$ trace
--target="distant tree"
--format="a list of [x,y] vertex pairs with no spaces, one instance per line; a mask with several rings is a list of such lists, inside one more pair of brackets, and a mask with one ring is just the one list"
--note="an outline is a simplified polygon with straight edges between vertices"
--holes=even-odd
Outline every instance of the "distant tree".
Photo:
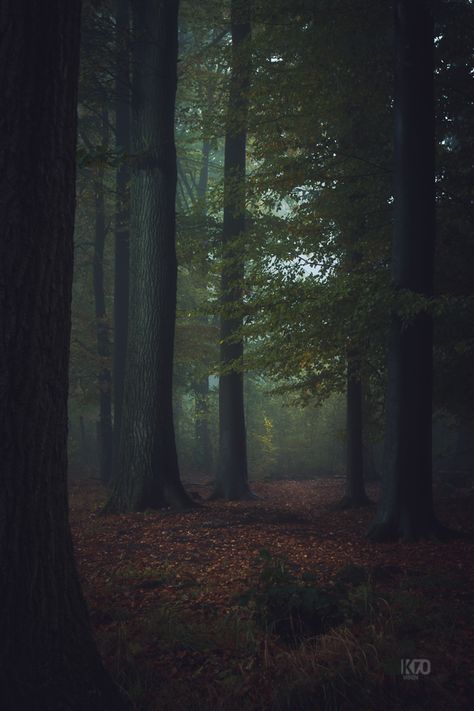
[[130,85],[130,0],[116,0],[116,36],[115,101],[115,135],[118,164],[116,172],[115,254],[114,285],[114,337],[113,360],[113,398],[114,420],[114,471],[118,464],[126,359],[128,322],[129,280],[129,242],[130,220],[129,190],[130,186],[130,134],[131,126]]
[[362,385],[357,354],[349,349],[347,356],[346,414],[346,487],[345,494],[339,505],[342,508],[359,507],[370,503],[365,490],[364,478],[363,433],[363,402]]
[[178,85],[177,144],[179,158],[178,169],[178,252],[182,278],[178,280],[177,358],[175,364],[175,384],[186,381],[193,399],[194,415],[192,441],[187,449],[191,458],[193,471],[210,474],[214,471],[213,443],[211,433],[211,392],[208,376],[215,371],[217,317],[209,301],[215,292],[217,272],[216,248],[220,241],[222,228],[221,201],[215,200],[216,185],[220,186],[222,175],[222,142],[220,134],[223,129],[225,111],[221,97],[225,95],[229,27],[227,6],[212,0],[198,6],[190,0],[185,0],[180,7],[180,77]]
[[[299,392],[304,403],[318,403],[334,393],[347,390],[349,369],[351,403],[358,399],[358,379],[378,394],[383,382],[383,346],[386,327],[387,267],[391,186],[390,95],[387,39],[390,16],[385,3],[354,4],[345,0],[319,4],[275,2],[273,23],[255,36],[255,69],[252,88],[252,109],[249,114],[254,162],[249,180],[249,206],[253,218],[246,273],[247,317],[244,332],[247,342],[246,366],[278,378],[280,387],[286,382],[289,391]],[[351,452],[350,460],[360,469],[362,451],[352,446],[362,441],[354,429],[354,436],[346,438]],[[358,252],[357,264],[351,263],[351,253]],[[352,415],[347,422],[362,427]],[[358,363],[346,369],[348,358]],[[374,35],[372,44],[366,41],[367,33]],[[318,71],[308,72],[308,66],[316,66]]]
[[[364,478],[363,413],[363,397],[361,371],[361,349],[353,342],[353,335],[350,328],[346,336],[349,341],[346,353],[346,488],[344,497],[339,504],[341,508],[360,507],[370,503],[365,490]],[[360,242],[364,237],[365,217],[358,215],[359,221],[354,224],[354,217],[347,231],[348,235],[343,233],[347,230],[342,229],[344,240],[342,249],[345,253],[341,262],[342,267],[350,277],[353,272],[361,268],[362,256],[360,249]],[[340,142],[342,155],[350,153],[353,145],[364,146],[364,131],[360,113],[352,120],[350,128]],[[347,199],[350,204],[365,207],[359,193],[360,187],[357,183],[348,191]],[[354,306],[359,300],[359,293],[350,284],[348,297]]]
[[244,404],[243,359],[242,316],[236,312],[242,304],[244,269],[244,252],[242,240],[245,229],[245,190],[247,119],[249,102],[250,64],[250,0],[231,0],[232,53],[225,146],[224,169],[224,219],[222,239],[221,303],[220,336],[219,419],[219,449],[217,469],[217,480],[214,496],[229,499],[241,499],[250,496],[248,483],[246,434]]
[[[204,372],[194,381],[195,415],[196,457],[196,466],[207,474],[211,473],[213,464],[212,451],[212,446],[209,427],[209,372]],[[204,140],[202,144],[201,164],[197,189],[197,196],[204,223],[206,216],[206,201],[209,178],[209,168],[210,144],[209,140]],[[209,266],[209,261],[207,257],[204,261],[203,277],[207,286]],[[209,316],[205,315],[199,319],[205,328],[208,324]],[[207,98],[212,99],[212,95]]]
[[[73,307],[74,335],[72,341],[73,349],[80,343],[76,337],[79,312],[85,329],[81,329],[81,370],[85,370],[85,352],[90,342],[94,357],[94,371],[91,380],[94,405],[98,410],[96,433],[99,473],[103,483],[107,484],[111,479],[113,468],[112,389],[111,357],[112,349],[108,296],[110,280],[107,259],[108,246],[107,242],[108,228],[109,165],[111,154],[110,125],[110,80],[104,64],[111,44],[111,19],[106,3],[102,3],[99,7],[89,4],[84,8],[81,30],[81,70],[79,90],[78,125],[79,146],[78,153],[79,172],[77,190],[78,202],[75,242],[76,253]],[[87,282],[88,289],[83,289],[83,304],[79,305],[79,275],[92,272],[92,280]],[[73,350],[71,360],[71,384],[78,374],[77,359]],[[92,284],[92,300],[89,292]],[[89,219],[83,224],[86,214]],[[96,346],[92,347],[92,337]]]
[[[110,329],[106,306],[104,267],[104,251],[107,232],[105,204],[104,161],[97,161],[94,171],[94,198],[95,218],[93,268],[93,284],[96,326],[97,351],[99,367],[98,380],[99,402],[98,437],[99,455],[99,469],[102,482],[108,485],[112,476],[113,454],[112,405],[112,377],[110,365],[111,354]],[[103,150],[107,150],[109,142],[108,117],[108,112],[104,104],[100,113],[100,123],[101,143]]]
[[74,561],[67,506],[67,403],[73,240],[77,84],[79,55],[80,1],[35,3],[5,0],[0,15],[0,96],[2,104],[0,139],[0,278],[2,337],[0,344],[0,601],[0,707],[6,711],[36,709],[84,711],[127,708],[126,704],[104,670],[94,643]]
[[173,358],[176,308],[177,269],[175,239],[176,155],[174,133],[174,114],[177,79],[178,35],[178,0],[132,0],[133,23],[132,66],[133,75],[132,98],[133,124],[132,147],[133,158],[131,192],[132,230],[130,245],[130,292],[126,374],[125,378],[117,475],[112,495],[107,507],[107,511],[133,511],[169,505],[184,507],[192,505],[180,482],[174,430],[172,396]]
[[[395,100],[396,133],[395,138],[395,221],[392,258],[392,281],[397,293],[413,299],[422,298],[429,299],[433,293],[435,233],[435,129],[433,79],[434,72],[433,59],[434,38],[432,4],[429,0],[397,0],[395,8],[396,73]],[[424,307],[405,322],[397,311],[392,314],[389,348],[387,410],[382,498],[377,517],[368,535],[374,540],[416,539],[438,535],[442,531],[433,512],[432,482],[432,428],[433,330],[431,314]]]

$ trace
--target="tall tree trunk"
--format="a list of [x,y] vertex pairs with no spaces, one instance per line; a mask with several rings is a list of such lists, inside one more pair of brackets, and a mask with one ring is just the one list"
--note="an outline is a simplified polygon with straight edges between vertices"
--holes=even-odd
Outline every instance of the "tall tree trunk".
[[95,646],[75,565],[68,516],[66,476],[67,462],[67,405],[72,275],[77,84],[79,53],[80,3],[76,0],[33,3],[22,0],[4,0],[0,17],[0,98],[3,112],[0,145],[0,310],[2,334],[0,341],[0,462],[0,706],[3,710],[36,709],[83,711],[126,708],[125,704],[103,668]]
[[128,320],[129,282],[129,237],[130,215],[129,196],[130,174],[130,31],[129,0],[117,0],[116,13],[116,45],[117,51],[115,123],[117,152],[121,153],[116,175],[115,242],[114,317],[113,382],[114,428],[114,476],[117,470],[120,438],[126,359]]
[[[346,489],[344,497],[339,503],[338,507],[343,509],[363,506],[371,503],[366,495],[364,481],[363,428],[363,395],[360,371],[360,355],[358,347],[352,343],[347,348],[346,358],[347,362],[346,379]],[[366,227],[366,218],[359,218],[355,227],[351,225],[347,230],[348,237],[346,251],[345,266],[349,275],[355,275],[360,267],[362,256],[360,248],[360,240]],[[350,145],[361,145],[363,138],[363,133],[360,119],[354,116],[349,134],[340,142],[344,153],[350,151]],[[363,196],[358,188],[350,190],[348,198],[353,205],[360,205]],[[354,302],[361,297],[351,286],[351,295]],[[348,332],[349,339],[353,340],[355,334]]]
[[[210,474],[213,467],[212,446],[209,428],[209,375],[207,372],[198,378],[194,384],[195,414],[196,465],[200,471]],[[207,213],[206,204],[206,197],[208,185],[209,167],[209,159],[211,147],[209,141],[204,140],[202,147],[201,167],[197,189],[197,195],[204,228]],[[206,258],[202,276],[206,286],[208,277],[207,258]],[[201,316],[200,321],[204,326],[208,326],[208,316]],[[211,104],[212,96],[208,96],[209,100],[208,104]]]
[[[97,350],[99,365],[98,381],[99,399],[98,445],[99,453],[99,469],[102,482],[107,485],[111,480],[113,451],[111,373],[110,367],[111,347],[109,335],[109,326],[106,309],[104,278],[104,251],[107,228],[106,223],[104,187],[104,168],[102,164],[96,168],[94,184],[95,202],[95,233],[93,267],[93,284],[96,324]],[[108,144],[108,113],[104,108],[102,118],[102,135],[101,139],[104,146]]]
[[364,478],[363,435],[363,408],[362,385],[360,377],[358,356],[354,349],[349,349],[347,355],[347,379],[346,402],[346,490],[345,495],[339,505],[342,508],[360,507],[370,503],[365,491]]
[[[346,490],[345,495],[340,503],[340,508],[360,507],[371,503],[366,494],[364,480],[363,431],[363,395],[360,371],[360,356],[358,348],[351,344],[347,350],[346,407]],[[362,257],[358,243],[365,225],[364,219],[360,227],[350,233],[350,242],[347,257],[348,273],[354,273],[360,264]],[[359,136],[356,121],[354,135]],[[353,195],[354,203],[359,196]],[[354,294],[354,300],[358,295]]]
[[[355,343],[357,334],[349,328],[348,337],[350,342],[346,353],[346,492],[338,508],[360,507],[370,503],[365,491],[364,475],[363,428],[364,424],[363,407],[363,395],[360,368],[360,348]],[[344,267],[349,277],[355,277],[360,271],[362,259],[360,244],[367,228],[367,221],[364,208],[365,186],[349,178],[347,198],[348,204],[353,205],[350,224],[342,222],[344,234],[346,238]],[[346,114],[351,117],[348,127],[339,139],[342,156],[352,155],[353,145],[363,147],[367,145],[367,132],[359,109],[349,97],[345,106]],[[360,293],[349,283],[351,303],[357,303],[360,299]]]
[[249,496],[243,377],[243,341],[239,333],[242,326],[242,316],[229,315],[228,311],[242,303],[242,290],[244,275],[244,259],[242,237],[245,230],[245,187],[248,92],[250,80],[250,10],[249,1],[231,0],[232,59],[225,145],[224,170],[224,190],[223,261],[221,277],[221,302],[222,310],[220,332],[220,360],[221,372],[219,380],[219,453],[216,488],[214,496],[229,499],[241,499]]
[[127,359],[121,429],[118,476],[106,511],[133,511],[170,505],[184,507],[192,505],[180,482],[176,449],[172,401],[173,355],[176,306],[177,271],[175,239],[176,155],[174,136],[174,115],[178,49],[177,36],[178,0],[132,0],[134,34],[132,55],[133,69],[132,105],[133,111],[133,149],[134,159],[131,188],[132,236],[130,243],[130,311]]
[[[435,197],[434,174],[435,164],[433,76],[433,29],[432,4],[427,0],[398,0],[395,4],[396,20],[396,108],[395,165],[396,179],[395,220],[392,260],[392,277],[396,291],[405,290],[428,297],[433,294],[433,272],[435,237]],[[432,321],[429,313],[423,312],[404,324],[396,312],[392,317],[389,350],[386,436],[382,499],[376,520],[368,534],[373,540],[416,539],[435,535],[440,529],[433,512],[432,487]]]

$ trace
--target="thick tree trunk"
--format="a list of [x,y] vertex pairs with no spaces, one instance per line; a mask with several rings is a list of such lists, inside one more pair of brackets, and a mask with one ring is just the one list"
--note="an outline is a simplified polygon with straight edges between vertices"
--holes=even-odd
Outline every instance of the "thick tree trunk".
[[358,358],[355,352],[349,348],[347,356],[347,377],[346,410],[346,490],[345,495],[339,505],[342,508],[348,508],[364,506],[371,503],[366,494],[364,480],[363,437],[363,409],[362,384],[360,379]]
[[219,452],[216,489],[213,496],[229,499],[242,499],[250,496],[248,483],[243,376],[243,341],[239,333],[242,326],[242,316],[229,315],[228,311],[241,304],[244,273],[244,258],[242,238],[245,228],[245,187],[248,93],[250,78],[250,10],[248,1],[231,0],[232,60],[225,146],[224,175],[223,263],[221,277],[221,303],[222,309],[220,333],[220,360],[221,372],[219,380]]
[[[96,170],[94,185],[95,199],[95,233],[93,267],[93,284],[96,324],[97,350],[99,365],[98,381],[99,399],[98,443],[100,476],[103,483],[107,484],[111,481],[113,449],[111,372],[110,367],[111,347],[109,335],[109,326],[106,310],[104,278],[104,251],[107,228],[106,224],[104,186],[104,166],[99,166]],[[102,140],[104,146],[108,144],[108,118],[107,113],[104,109],[102,120]]]
[[0,135],[0,304],[2,332],[0,343],[0,674],[0,707],[5,711],[31,710],[68,711],[119,709],[127,707],[101,665],[93,639],[75,565],[68,516],[66,479],[67,457],[67,405],[73,240],[77,78],[78,74],[80,3],[76,0],[33,3],[22,0],[4,0],[0,17],[0,97],[2,108],[2,128]]
[[129,196],[130,174],[130,33],[129,0],[117,0],[116,13],[116,33],[117,54],[115,124],[116,134],[116,147],[121,156],[116,175],[115,242],[114,297],[114,334],[113,367],[114,446],[114,477],[117,470],[120,438],[126,359],[128,320],[129,282],[129,233],[130,219]]
[[[395,221],[392,262],[392,275],[395,288],[430,297],[433,291],[433,271],[435,235],[433,52],[433,20],[430,1],[426,0],[396,0],[396,28],[396,182]],[[435,536],[441,531],[433,512],[432,487],[432,321],[429,313],[421,313],[405,325],[396,313],[392,317],[389,350],[386,436],[382,499],[377,518],[368,534],[373,540],[416,539]]]
[[177,76],[177,34],[178,0],[132,0],[134,34],[132,55],[133,67],[132,107],[133,111],[133,149],[134,159],[131,190],[132,236],[130,243],[130,312],[125,383],[121,428],[118,477],[106,511],[133,511],[170,505],[184,507],[192,505],[180,482],[175,440],[172,401],[173,352],[176,309],[177,270],[175,242],[176,152],[174,138],[174,111]]

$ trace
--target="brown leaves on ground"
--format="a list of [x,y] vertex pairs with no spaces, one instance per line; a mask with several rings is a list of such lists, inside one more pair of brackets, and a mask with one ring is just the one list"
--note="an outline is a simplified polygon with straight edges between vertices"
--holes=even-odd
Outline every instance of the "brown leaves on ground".
[[[458,539],[448,543],[371,544],[364,537],[374,514],[374,508],[334,511],[331,506],[343,496],[343,480],[323,478],[306,482],[288,481],[252,484],[258,499],[244,502],[205,502],[210,489],[194,482],[189,486],[202,495],[202,506],[189,512],[156,511],[104,517],[99,514],[106,492],[93,485],[74,485],[71,494],[71,515],[77,558],[94,626],[107,663],[120,684],[125,685],[137,709],[253,709],[375,709],[382,701],[387,708],[419,708],[419,696],[428,680],[404,681],[393,667],[403,658],[430,658],[433,671],[429,681],[449,691],[435,693],[437,708],[465,708],[474,687],[468,677],[473,669],[473,582],[472,542]],[[339,628],[325,637],[289,652],[275,636],[258,632],[251,621],[252,610],[237,606],[237,596],[258,585],[260,570],[255,561],[262,548],[284,563],[296,580],[311,572],[320,585],[329,586],[343,566],[359,565],[371,573],[386,571],[374,585],[386,608],[359,627],[355,624]],[[444,524],[472,532],[473,496],[441,500],[436,511]],[[334,653],[344,669],[334,663]],[[368,492],[375,499],[376,487]]]

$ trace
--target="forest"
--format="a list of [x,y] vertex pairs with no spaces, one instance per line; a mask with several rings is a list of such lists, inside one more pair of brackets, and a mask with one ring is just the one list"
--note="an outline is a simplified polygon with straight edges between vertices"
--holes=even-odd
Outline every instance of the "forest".
[[470,0],[196,0],[1,0],[0,22],[0,709],[7,711],[466,711],[474,705],[474,522],[474,160],[474,3]]

